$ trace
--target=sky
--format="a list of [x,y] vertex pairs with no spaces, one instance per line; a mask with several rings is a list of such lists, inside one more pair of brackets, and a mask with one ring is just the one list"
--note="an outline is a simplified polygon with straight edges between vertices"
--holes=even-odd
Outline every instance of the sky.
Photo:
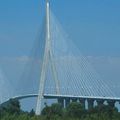
[[[88,55],[99,56],[120,56],[120,21],[120,13],[119,15],[120,9],[120,1],[118,0],[83,0],[51,0],[51,8],[53,12],[61,24],[63,28],[65,31],[84,54]],[[45,0],[22,0],[18,1],[14,0],[0,0],[0,56],[22,56],[27,54],[30,50],[33,44],[39,30],[41,26],[45,12]]]
[[[119,75],[120,67],[120,0],[51,0],[51,9],[54,14],[61,24],[64,30],[68,35],[74,42],[84,55],[86,55],[88,59],[92,64],[97,71],[103,78],[109,81],[114,81],[115,85],[119,90],[119,84],[120,73]],[[43,21],[45,14],[45,0],[0,0],[0,65],[0,70],[7,80],[10,82],[19,78],[18,72],[19,74],[24,67],[21,62],[27,58],[24,56],[28,55],[31,50],[36,38],[40,31]],[[1,59],[1,58],[8,58],[5,60]],[[16,62],[16,58],[18,58],[17,60]]]

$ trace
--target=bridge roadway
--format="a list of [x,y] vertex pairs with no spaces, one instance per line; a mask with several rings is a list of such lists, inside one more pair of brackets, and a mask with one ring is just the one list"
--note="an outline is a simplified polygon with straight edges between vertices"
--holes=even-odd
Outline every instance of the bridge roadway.
[[[49,94],[45,94],[42,96],[46,99],[57,99],[59,103],[60,103],[64,106],[67,106],[70,102],[71,101],[78,101],[78,100],[83,104],[85,105],[85,101],[87,100],[89,109],[91,107],[93,107],[94,103],[94,101],[97,101],[97,104],[103,104],[105,100],[106,101],[109,103],[107,104],[111,104],[109,105],[114,106],[115,102],[119,102],[120,104],[120,98],[114,97],[106,97],[92,96],[81,96],[67,95],[63,95]],[[28,94],[26,95],[22,95],[13,97],[5,101],[4,103],[0,104],[0,105],[4,105],[9,102],[10,99],[17,100],[25,99],[27,98],[38,97],[38,94]],[[64,105],[65,104],[67,105]]]

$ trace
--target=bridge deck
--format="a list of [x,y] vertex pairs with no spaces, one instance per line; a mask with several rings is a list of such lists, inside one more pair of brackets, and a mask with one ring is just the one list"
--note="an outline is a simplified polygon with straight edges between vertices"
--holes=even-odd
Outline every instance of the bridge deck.
[[73,99],[71,98],[75,99],[73,98],[82,99],[87,99],[100,100],[111,100],[120,101],[120,98],[114,97],[108,97],[102,96],[104,97],[94,96],[81,96],[67,95],[60,95],[48,94],[44,94],[44,98],[49,99],[63,98],[66,99],[64,98],[69,98]]
[[[102,96],[104,97],[94,96],[81,96],[67,95],[63,95],[49,94],[45,94],[42,96],[46,99],[56,99],[60,98],[65,99],[69,98],[72,99],[81,99],[96,100],[103,100],[106,101],[104,100],[110,101],[108,100],[115,101],[119,101],[120,103],[120,98],[116,97],[106,97]],[[15,99],[19,100],[33,97],[38,97],[38,94],[28,94],[26,95],[22,95],[13,97],[7,100],[3,103],[1,105],[6,103],[11,99]]]
[[[67,99],[65,98],[69,98],[73,99],[71,98],[75,99],[73,98],[82,99],[87,99],[100,100],[111,100],[120,101],[120,98],[118,97],[108,97],[102,96],[104,97],[96,96],[81,96],[67,95],[63,95],[49,94],[45,94],[42,96],[46,99],[55,99],[62,98]],[[16,96],[10,99],[19,99],[17,100],[28,98],[34,97],[38,97],[38,94],[30,94],[26,95]]]

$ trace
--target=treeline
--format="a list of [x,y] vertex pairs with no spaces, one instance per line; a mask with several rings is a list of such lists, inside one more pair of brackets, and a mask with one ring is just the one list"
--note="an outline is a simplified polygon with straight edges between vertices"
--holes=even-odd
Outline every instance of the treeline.
[[60,104],[56,103],[49,106],[46,104],[40,116],[36,116],[34,110],[29,111],[31,112],[26,112],[22,111],[20,105],[19,101],[15,100],[10,100],[8,104],[0,107],[0,120],[120,120],[120,114],[117,109],[118,108],[112,108],[111,106],[107,105],[103,105],[97,106],[91,109],[87,110],[85,110],[83,106],[79,103],[75,102],[70,103],[67,108],[62,108],[62,106]]

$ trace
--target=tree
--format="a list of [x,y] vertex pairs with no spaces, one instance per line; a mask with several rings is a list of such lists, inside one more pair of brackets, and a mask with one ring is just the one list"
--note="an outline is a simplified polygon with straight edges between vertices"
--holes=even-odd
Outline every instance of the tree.
[[53,104],[52,103],[51,110],[52,114],[60,116],[62,116],[62,112],[63,113],[61,104],[57,103]]
[[32,109],[29,114],[31,118],[32,117],[35,116],[35,111]]
[[80,103],[74,102],[72,102],[72,104],[71,102],[67,108],[67,115],[70,117],[77,118],[81,118],[83,115],[85,111],[83,107]]
[[56,103],[54,104],[53,104],[50,106],[46,105],[44,109],[42,110],[41,114],[45,116],[46,116],[46,118],[47,120],[54,119],[58,118],[58,117],[62,116],[63,111],[62,110],[62,106],[60,104]]
[[10,99],[6,106],[2,108],[4,109],[4,111],[8,112],[10,114],[20,114],[21,110],[20,108],[20,104],[18,100],[16,100]]
[[110,105],[106,105],[102,104],[102,105],[97,106],[94,108],[89,110],[88,113],[90,116],[94,114],[97,114],[97,116],[100,116],[98,117],[103,118],[104,116],[108,118],[109,118],[109,120],[113,118],[111,117],[118,115],[118,111],[117,108],[109,106]]

